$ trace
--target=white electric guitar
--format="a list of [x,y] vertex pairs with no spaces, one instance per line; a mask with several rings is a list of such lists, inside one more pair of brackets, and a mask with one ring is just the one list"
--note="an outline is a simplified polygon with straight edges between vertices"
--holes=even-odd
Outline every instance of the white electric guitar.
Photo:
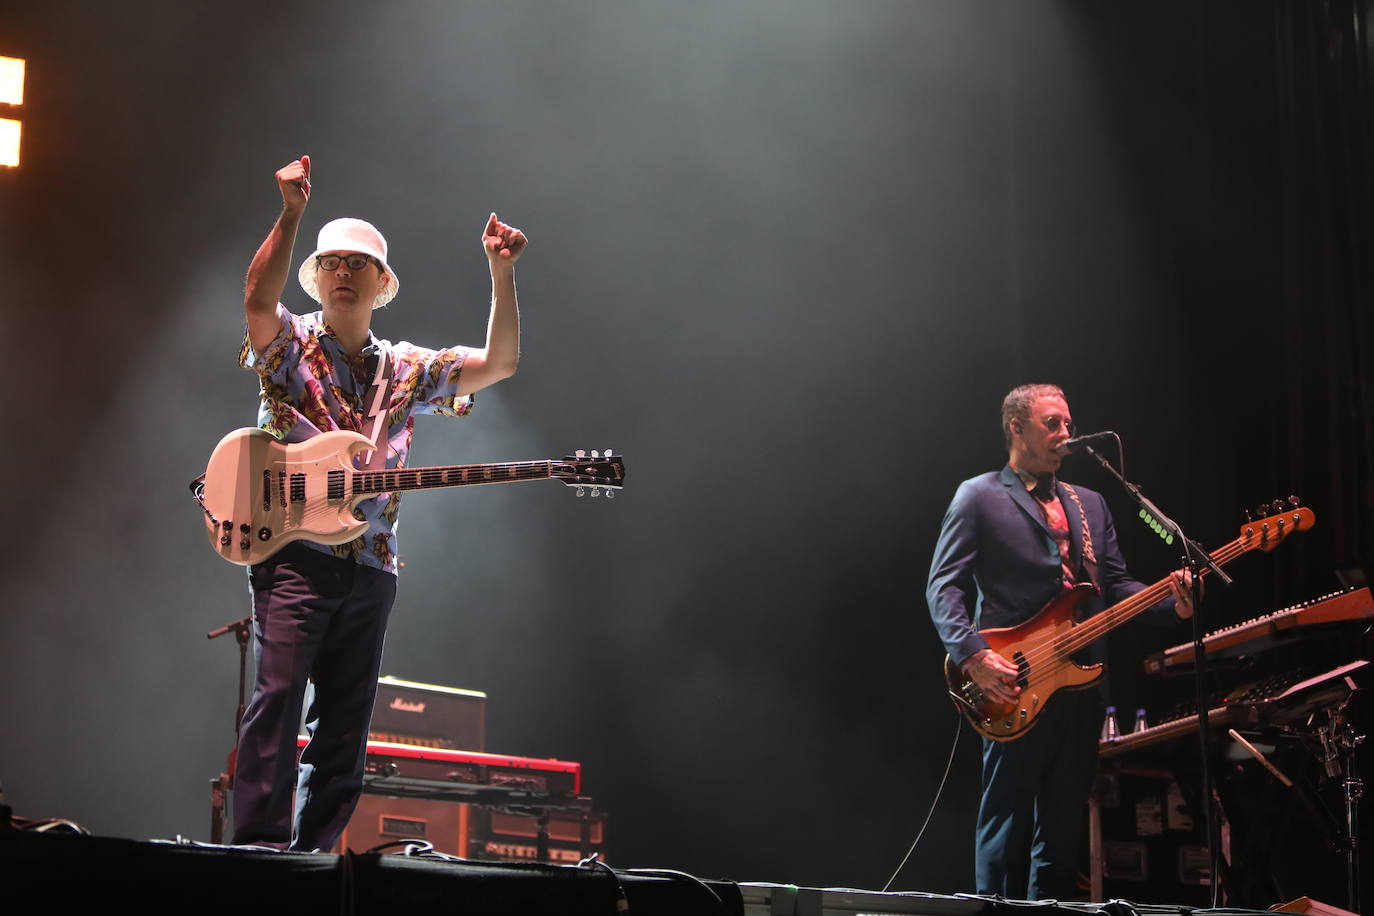
[[588,487],[594,497],[604,490],[608,498],[624,485],[623,459],[594,451],[587,457],[581,452],[562,459],[369,471],[356,469],[353,459],[372,448],[369,438],[351,431],[330,431],[298,444],[285,444],[262,429],[244,428],[229,433],[217,444],[203,476],[192,483],[192,492],[204,508],[206,529],[213,550],[231,563],[247,565],[263,561],[292,540],[305,539],[328,545],[345,543],[361,535],[368,525],[353,515],[358,503],[379,493],[556,478],[577,489],[580,497]]

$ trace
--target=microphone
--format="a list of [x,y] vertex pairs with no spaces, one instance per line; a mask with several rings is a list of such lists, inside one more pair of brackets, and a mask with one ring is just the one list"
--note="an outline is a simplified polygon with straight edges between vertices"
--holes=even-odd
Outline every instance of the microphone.
[[1065,441],[1053,450],[1057,454],[1063,456],[1080,451],[1084,448],[1093,445],[1111,438],[1115,438],[1117,434],[1113,431],[1104,431],[1095,433],[1078,436]]

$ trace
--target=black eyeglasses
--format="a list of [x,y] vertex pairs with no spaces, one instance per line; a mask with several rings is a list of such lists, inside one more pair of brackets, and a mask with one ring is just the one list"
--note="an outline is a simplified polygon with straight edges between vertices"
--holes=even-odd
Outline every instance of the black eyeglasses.
[[336,270],[341,262],[346,264],[349,270],[358,271],[363,269],[371,262],[376,262],[381,269],[381,262],[369,255],[363,254],[353,254],[345,255],[326,254],[317,255],[315,259],[319,268],[328,271]]
[[1042,419],[1041,421],[1048,431],[1052,433],[1059,431],[1061,427],[1065,428],[1070,438],[1076,434],[1076,427],[1071,420],[1067,421],[1063,418],[1057,415],[1051,415]]

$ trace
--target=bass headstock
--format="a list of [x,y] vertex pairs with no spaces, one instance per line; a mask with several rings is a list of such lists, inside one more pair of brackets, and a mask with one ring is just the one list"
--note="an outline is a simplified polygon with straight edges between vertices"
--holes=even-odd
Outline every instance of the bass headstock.
[[1309,508],[1301,507],[1299,498],[1291,495],[1287,501],[1275,500],[1269,504],[1260,504],[1253,515],[1247,510],[1247,521],[1240,529],[1240,539],[1246,549],[1272,550],[1288,536],[1293,533],[1310,529],[1315,523],[1315,515]]
[[622,489],[625,473],[622,457],[614,456],[609,448],[603,452],[592,450],[589,457],[585,450],[579,449],[574,454],[552,462],[551,476],[561,480],[568,486],[575,487],[577,496],[585,496],[586,488],[590,488],[592,497],[598,497],[603,490],[608,498],[612,498],[616,490]]

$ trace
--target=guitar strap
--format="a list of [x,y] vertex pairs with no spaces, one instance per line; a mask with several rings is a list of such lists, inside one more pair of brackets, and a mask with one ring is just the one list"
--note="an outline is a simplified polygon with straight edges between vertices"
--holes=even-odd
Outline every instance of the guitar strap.
[[374,379],[366,394],[363,402],[367,412],[364,422],[364,432],[373,444],[373,450],[360,458],[360,470],[371,471],[385,470],[388,450],[387,436],[389,408],[394,381],[390,348],[386,342],[381,342]]
[[1080,515],[1083,555],[1084,564],[1090,580],[1100,591],[1101,587],[1098,577],[1098,564],[1093,547],[1091,534],[1085,509],[1076,491],[1070,484],[1059,481],[1075,504]]

